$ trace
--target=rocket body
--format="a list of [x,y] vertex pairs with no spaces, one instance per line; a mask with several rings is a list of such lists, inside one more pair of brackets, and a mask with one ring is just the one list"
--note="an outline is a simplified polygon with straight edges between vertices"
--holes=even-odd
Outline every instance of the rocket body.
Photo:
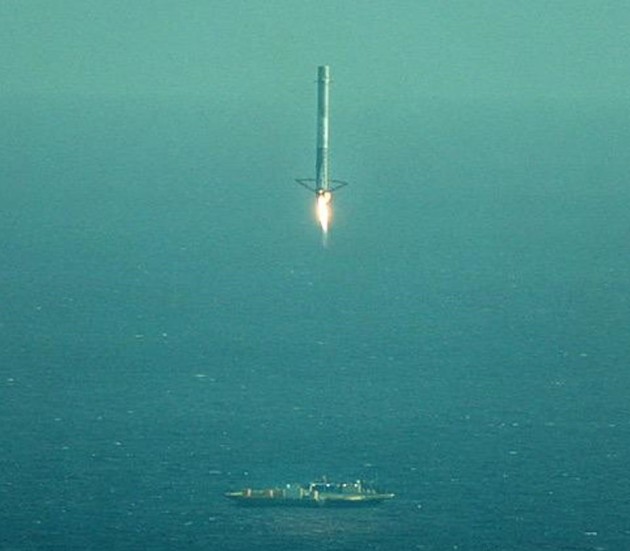
[[329,171],[329,95],[330,73],[329,66],[318,66],[318,73],[317,131],[316,170],[316,188],[318,192],[326,191],[330,188]]

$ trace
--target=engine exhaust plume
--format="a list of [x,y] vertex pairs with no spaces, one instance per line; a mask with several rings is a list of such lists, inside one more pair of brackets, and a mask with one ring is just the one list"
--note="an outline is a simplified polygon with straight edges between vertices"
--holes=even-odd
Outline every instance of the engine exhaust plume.
[[330,192],[325,192],[318,195],[316,205],[317,215],[322,231],[325,236],[328,233],[329,227],[332,217],[332,196]]

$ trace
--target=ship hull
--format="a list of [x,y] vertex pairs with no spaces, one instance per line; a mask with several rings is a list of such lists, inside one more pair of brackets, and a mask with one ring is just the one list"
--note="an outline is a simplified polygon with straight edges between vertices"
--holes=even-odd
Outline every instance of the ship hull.
[[226,496],[239,506],[248,507],[285,507],[308,508],[356,508],[376,506],[394,497],[394,494],[388,494],[364,496],[338,496],[315,499],[311,497],[296,498],[270,497],[265,496],[257,497],[247,496],[240,493],[226,494]]

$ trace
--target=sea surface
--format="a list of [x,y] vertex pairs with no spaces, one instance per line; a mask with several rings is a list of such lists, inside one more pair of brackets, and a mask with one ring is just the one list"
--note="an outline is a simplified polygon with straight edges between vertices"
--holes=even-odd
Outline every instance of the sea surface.
[[[5,99],[0,107],[0,234],[0,549],[5,550],[472,550],[618,550],[630,548],[630,320],[629,111],[622,106],[542,100],[528,104],[439,102],[362,118],[359,113],[340,114],[333,128],[333,175],[352,184],[336,194],[334,226],[325,248],[313,216],[313,200],[292,178],[312,176],[315,121],[295,124],[303,114],[252,108],[247,113],[200,100],[82,97]],[[397,496],[392,502],[362,510],[242,509],[222,497],[229,490],[310,480],[323,475],[336,479],[368,478]]]

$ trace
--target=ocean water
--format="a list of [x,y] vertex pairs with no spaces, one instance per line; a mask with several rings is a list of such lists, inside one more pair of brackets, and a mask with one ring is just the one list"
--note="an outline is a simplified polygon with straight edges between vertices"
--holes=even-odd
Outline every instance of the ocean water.
[[[628,113],[620,107],[556,102],[442,105],[364,119],[341,113],[333,137],[333,175],[353,183],[337,194],[332,235],[324,249],[312,213],[313,199],[291,179],[309,176],[314,125],[294,126],[292,113],[241,112],[202,102],[85,98],[6,100],[2,106],[1,191],[0,410],[3,442],[0,452],[0,550],[127,549],[619,550],[630,546],[630,410],[628,402],[630,191],[627,185]],[[391,503],[365,510],[239,509],[222,497],[226,490],[310,480],[325,474],[332,478],[367,477],[398,496]]]

